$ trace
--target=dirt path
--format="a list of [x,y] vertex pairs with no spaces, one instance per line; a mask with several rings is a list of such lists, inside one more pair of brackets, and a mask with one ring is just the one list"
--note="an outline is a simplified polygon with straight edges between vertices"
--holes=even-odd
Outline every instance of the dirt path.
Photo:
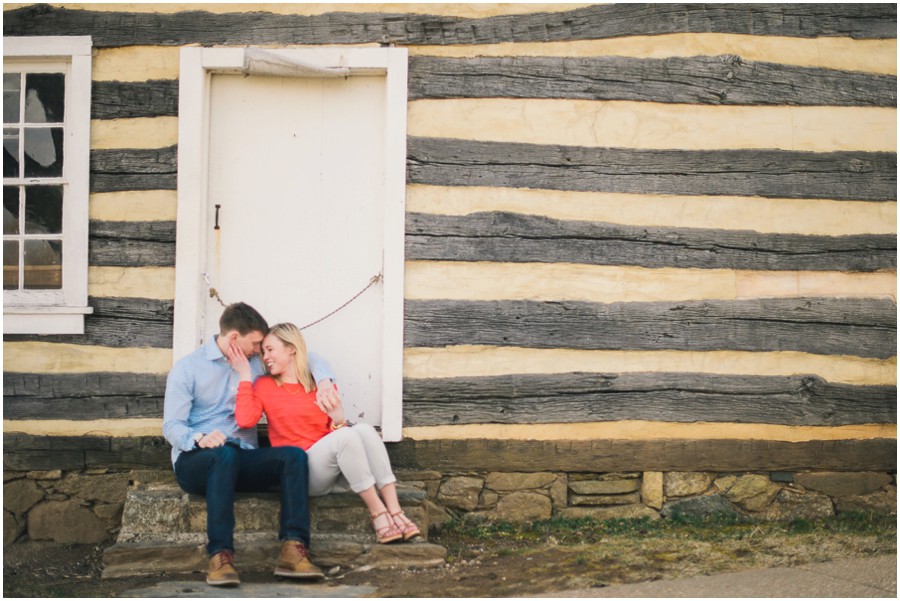
[[[512,597],[567,590],[727,572],[763,567],[788,566],[838,559],[873,556],[896,552],[896,519],[891,523],[880,523],[852,531],[841,531],[833,526],[816,527],[807,532],[759,526],[717,535],[715,528],[662,531],[631,529],[624,532],[575,537],[589,540],[573,540],[572,532],[538,534],[516,531],[446,533],[433,539],[449,548],[450,560],[444,567],[424,569],[362,569],[338,572],[329,577],[328,584],[377,587],[376,597]],[[102,580],[102,547],[26,542],[7,547],[4,552],[4,597],[113,597],[166,580],[203,580],[202,574]],[[273,575],[241,573],[244,582],[273,582]]]

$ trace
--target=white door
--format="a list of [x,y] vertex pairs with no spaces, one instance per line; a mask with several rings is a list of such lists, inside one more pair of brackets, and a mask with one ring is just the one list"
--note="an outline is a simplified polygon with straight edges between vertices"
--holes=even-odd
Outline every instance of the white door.
[[331,362],[345,398],[369,424],[380,425],[385,441],[402,439],[403,298],[407,74],[408,51],[401,48],[295,48],[268,51],[290,61],[346,69],[350,77],[331,78],[241,76],[252,49],[184,47],[180,52],[178,173],[178,227],[176,251],[173,359],[178,360],[215,334],[222,307],[208,295],[211,284],[226,303],[242,300],[258,308],[271,324],[288,320],[302,327],[339,307],[381,273],[383,278],[337,314],[305,330],[308,346]]
[[[288,320],[302,327],[335,310],[383,271],[385,102],[385,77],[370,76],[330,79],[212,74],[210,89],[208,207],[207,272],[224,303],[244,301],[258,309],[271,325]],[[303,331],[309,348],[328,359],[336,373],[343,398],[357,420],[381,426],[383,319],[383,287],[380,281],[340,311]],[[206,337],[217,332],[221,305],[208,298],[205,321]]]

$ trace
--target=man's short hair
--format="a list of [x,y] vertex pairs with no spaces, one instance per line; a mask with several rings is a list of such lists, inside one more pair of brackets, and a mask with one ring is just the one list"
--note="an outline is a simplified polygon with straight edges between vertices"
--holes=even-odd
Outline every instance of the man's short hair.
[[245,336],[252,331],[257,331],[266,334],[269,328],[266,321],[259,312],[249,305],[243,302],[239,302],[228,305],[224,310],[219,320],[220,332],[223,335],[230,331],[235,330],[242,336]]

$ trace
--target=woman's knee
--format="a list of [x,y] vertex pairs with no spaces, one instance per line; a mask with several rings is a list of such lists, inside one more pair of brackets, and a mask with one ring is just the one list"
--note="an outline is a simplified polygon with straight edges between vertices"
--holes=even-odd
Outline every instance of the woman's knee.
[[349,430],[354,432],[359,437],[362,439],[369,439],[376,438],[381,441],[380,436],[373,426],[367,423],[360,423],[352,426]]
[[358,432],[364,432],[367,434],[378,434],[374,427],[370,424],[366,423],[357,423],[352,426],[352,429],[354,429]]
[[357,431],[355,426],[351,428],[339,428],[328,435],[332,437],[341,445],[356,444],[360,439],[360,433]]
[[364,458],[366,455],[366,447],[362,438],[359,432],[355,432],[356,428],[341,428],[329,434],[331,448],[340,464],[341,457],[349,457]]

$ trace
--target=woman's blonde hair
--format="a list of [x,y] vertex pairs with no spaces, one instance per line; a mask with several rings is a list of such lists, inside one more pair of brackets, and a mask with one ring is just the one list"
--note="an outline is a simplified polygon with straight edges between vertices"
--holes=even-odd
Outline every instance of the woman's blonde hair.
[[[315,388],[315,383],[309,367],[307,347],[301,331],[293,323],[280,323],[270,327],[269,334],[274,335],[286,345],[296,351],[294,357],[297,377],[299,382],[307,393]],[[281,377],[277,376],[273,376],[278,386],[282,385]]]

